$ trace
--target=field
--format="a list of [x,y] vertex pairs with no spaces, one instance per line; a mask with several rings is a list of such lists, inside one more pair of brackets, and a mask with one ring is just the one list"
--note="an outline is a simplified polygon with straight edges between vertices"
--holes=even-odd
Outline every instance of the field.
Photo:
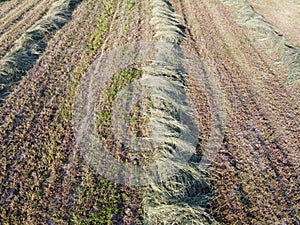
[[119,0],[0,0],[0,225],[13,224],[206,224],[300,225],[300,217],[300,3],[296,0],[268,0],[264,1],[246,0],[151,0],[147,1]]

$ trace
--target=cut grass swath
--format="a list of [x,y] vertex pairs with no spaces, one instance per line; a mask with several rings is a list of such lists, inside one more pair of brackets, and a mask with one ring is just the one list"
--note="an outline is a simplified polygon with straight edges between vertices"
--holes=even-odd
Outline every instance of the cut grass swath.
[[53,4],[46,15],[29,29],[16,41],[14,49],[6,55],[4,57],[0,62],[0,104],[4,99],[9,92],[13,85],[23,77],[29,69],[33,66],[35,62],[42,53],[46,47],[48,41],[54,33],[70,20],[72,11],[82,0],[60,0]]
[[[197,141],[198,137],[194,127],[186,127],[182,123],[180,116],[178,118],[178,113],[186,116],[186,120],[192,119],[193,115],[191,110],[185,103],[187,99],[185,91],[185,86],[187,75],[179,68],[182,60],[180,50],[174,46],[180,44],[184,39],[183,27],[178,21],[179,16],[175,14],[171,4],[166,0],[152,0],[151,4],[153,8],[151,23],[156,29],[155,37],[162,42],[157,46],[156,62],[142,68],[144,72],[142,85],[152,88],[152,93],[150,98],[151,106],[149,115],[150,119],[149,127],[153,135],[152,138],[155,143],[160,143],[154,154],[155,162],[158,169],[158,180],[151,180],[144,194],[143,203],[144,216],[145,224],[218,224],[206,210],[207,205],[212,196],[212,189],[208,181],[205,176],[205,171],[202,171],[193,160],[185,161],[181,157],[188,153],[190,149],[194,149],[192,145]],[[186,131],[190,136],[187,140],[180,135]],[[178,156],[179,160],[170,159],[170,155]],[[168,173],[172,170],[171,176],[164,177],[164,172]]]
[[282,35],[277,32],[275,27],[271,24],[267,22],[265,18],[258,13],[257,13],[248,0],[221,0],[225,5],[230,6],[230,8],[234,10],[237,15],[238,19],[237,19],[240,24],[248,29],[248,31],[253,40],[258,43],[263,47],[267,54],[271,55],[275,55],[280,64],[286,65],[289,71],[286,80],[287,85],[295,88],[295,90],[299,92],[300,82],[300,51],[299,47],[295,46],[291,43]]
[[4,15],[0,19],[0,33],[1,35],[5,33],[6,33],[7,30],[11,28],[13,24],[18,23],[18,22],[23,20],[27,15],[26,14],[30,12],[35,7],[44,2],[40,2],[37,0],[30,1],[26,0],[27,1],[23,1],[21,4],[16,5],[10,4],[12,5],[11,8],[6,11],[4,7],[3,12]]
[[[38,2],[38,4],[34,3],[32,8],[25,9],[25,10],[20,12],[21,14],[16,20],[8,21],[6,28],[0,28],[1,32],[0,33],[0,59],[4,57],[13,47],[14,46],[14,42],[20,38],[23,33],[39,20],[46,14],[53,3],[57,1],[58,0],[45,0]],[[0,18],[0,24],[4,24],[3,23]],[[6,17],[5,15],[4,20]]]

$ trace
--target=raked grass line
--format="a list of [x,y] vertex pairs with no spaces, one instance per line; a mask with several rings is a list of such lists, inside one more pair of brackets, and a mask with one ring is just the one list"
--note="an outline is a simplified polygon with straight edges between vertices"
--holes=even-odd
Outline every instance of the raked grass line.
[[13,14],[11,18],[6,18],[1,25],[1,29],[0,36],[5,33],[9,30],[10,30],[12,26],[23,20],[34,8],[40,6],[43,1],[37,1],[35,2],[30,2],[30,4],[20,11],[14,15]]
[[[197,163],[189,162],[174,161],[167,157],[171,154],[182,156],[194,148],[193,143],[198,141],[197,133],[192,127],[184,125],[185,121],[179,121],[181,120],[176,113],[180,112],[186,116],[186,120],[192,119],[193,115],[191,107],[185,105],[187,98],[185,87],[187,76],[180,68],[181,62],[181,51],[175,45],[180,44],[185,38],[182,25],[178,22],[180,17],[175,13],[169,1],[165,0],[151,0],[152,8],[153,6],[151,23],[154,27],[156,31],[155,36],[159,41],[157,45],[156,60],[149,65],[142,67],[143,73],[141,81],[142,88],[151,89],[151,93],[149,98],[150,106],[148,114],[150,121],[148,125],[151,132],[150,138],[156,143],[159,143],[154,152],[155,165],[161,169],[158,180],[151,180],[145,191],[143,198],[144,224],[219,224],[206,211],[207,204],[211,198],[211,188],[209,183],[205,177],[205,172],[196,167]],[[168,173],[169,168],[177,170],[175,174],[163,180],[164,172]],[[191,135],[189,140],[182,138],[181,132]]]
[[29,69],[33,66],[35,62],[47,46],[48,41],[55,32],[71,19],[71,15],[73,10],[82,0],[59,0],[53,4],[46,15],[42,19],[37,22],[29,29],[16,41],[14,49],[3,57],[0,62],[0,101],[2,101],[9,92],[12,86],[24,76]]
[[0,2],[0,7],[1,11],[0,15],[0,19],[4,17],[7,13],[14,9],[17,5],[23,3],[21,2],[25,2],[21,0],[14,0],[12,1],[4,1]]
[[13,9],[7,13],[8,14],[4,17],[0,19],[0,28],[1,34],[6,29],[13,23],[22,18],[24,13],[28,12],[32,8],[38,3],[38,0],[32,1],[25,0],[22,4],[17,5],[16,8]]
[[277,61],[282,65],[287,67],[289,71],[286,77],[286,84],[294,88],[296,92],[299,92],[300,82],[300,51],[299,47],[294,46],[282,35],[277,32],[275,27],[266,21],[264,17],[257,13],[251,5],[248,0],[219,0],[224,4],[234,11],[237,17],[237,20],[241,26],[245,27],[249,30],[247,32],[253,40],[255,42],[259,44],[265,51],[265,52],[271,56],[275,56]]
[[13,43],[29,28],[45,14],[50,7],[56,0],[44,0],[46,1],[41,1],[33,8],[27,13],[25,13],[22,19],[16,23],[12,24],[5,32],[4,30],[1,36],[0,34],[0,59],[13,47]]

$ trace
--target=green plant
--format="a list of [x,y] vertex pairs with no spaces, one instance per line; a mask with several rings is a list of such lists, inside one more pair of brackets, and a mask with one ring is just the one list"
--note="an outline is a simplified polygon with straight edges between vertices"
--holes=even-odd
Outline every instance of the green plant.
[[133,8],[136,4],[136,2],[132,0],[130,2],[129,0],[128,6],[128,10],[134,9]]
[[141,75],[141,71],[135,68],[131,69],[129,69],[122,71],[121,71],[112,78],[109,85],[103,95],[105,98],[100,110],[97,114],[97,118],[96,127],[97,125],[99,131],[99,135],[103,138],[104,136],[105,140],[108,136],[112,136],[110,135],[111,117],[111,108],[114,102],[117,95],[123,88],[134,80],[140,77]]

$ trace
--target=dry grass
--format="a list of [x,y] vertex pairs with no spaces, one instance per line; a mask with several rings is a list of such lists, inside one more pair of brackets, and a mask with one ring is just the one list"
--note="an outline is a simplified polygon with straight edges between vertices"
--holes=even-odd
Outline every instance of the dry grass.
[[283,35],[297,46],[300,47],[300,20],[294,18],[300,18],[300,4],[292,1],[286,1],[282,0],[278,1],[272,0],[261,1],[255,0],[249,0],[250,3],[258,13],[265,17],[266,21],[270,22],[272,24],[277,28],[277,32],[281,35]]
[[200,170],[197,163],[185,158],[190,154],[196,154],[196,146],[198,142],[198,138],[197,134],[198,128],[184,124],[188,121],[194,121],[194,116],[190,105],[186,105],[187,97],[185,91],[185,87],[187,76],[180,68],[181,57],[180,50],[174,45],[183,42],[185,36],[181,25],[178,20],[179,16],[175,13],[169,1],[163,0],[152,0],[151,4],[153,8],[151,23],[155,28],[156,32],[154,36],[163,42],[157,44],[157,51],[155,60],[149,65],[143,68],[142,86],[145,88],[151,88],[149,115],[150,121],[148,126],[151,131],[150,139],[159,145],[154,149],[153,162],[157,169],[155,176],[149,178],[149,184],[146,188],[143,197],[144,224],[218,224],[206,211],[207,205],[211,198],[212,190],[208,182],[205,177],[205,172]]
[[20,37],[15,43],[14,49],[13,49],[2,58],[0,62],[0,97],[1,103],[9,92],[13,85],[23,77],[26,73],[34,64],[38,58],[42,53],[46,47],[48,41],[54,33],[56,31],[62,27],[71,17],[72,12],[78,3],[80,3],[80,0],[61,0],[54,3],[50,8],[48,12],[42,19],[37,22]]
[[[266,18],[259,14],[251,4],[251,1],[247,0],[240,0],[236,1],[230,0],[221,0],[224,4],[230,8],[230,11],[234,12],[234,13],[239,24],[247,29],[246,31],[249,36],[255,43],[259,44],[262,49],[271,57],[280,63],[280,64],[288,69],[288,73],[285,77],[287,86],[293,88],[295,92],[299,93],[299,89],[295,88],[300,78],[300,49],[295,45],[286,39],[286,38],[282,33],[278,32],[278,28],[266,21]],[[298,17],[297,15],[298,9],[292,15],[291,20]],[[294,29],[298,22],[292,22]],[[295,8],[297,8],[300,6],[296,3]],[[297,28],[296,28],[295,30],[298,35]],[[276,12],[276,18],[278,15]],[[276,26],[279,23],[275,23]],[[291,32],[287,33],[291,35]],[[280,25],[281,27],[284,25]]]
[[[134,208],[138,197],[132,188],[119,186],[104,178],[85,164],[82,156],[76,146],[71,122],[73,98],[78,84],[82,75],[96,57],[99,57],[100,48],[91,50],[86,49],[87,44],[91,44],[90,37],[96,33],[95,29],[98,20],[111,16],[116,12],[118,3],[123,5],[123,1],[111,1],[111,6],[107,13],[103,13],[103,6],[107,1],[100,1],[89,0],[82,3],[75,10],[71,21],[58,31],[49,42],[45,51],[37,62],[7,99],[5,103],[0,110],[1,119],[0,130],[0,138],[1,152],[0,157],[2,169],[0,173],[1,186],[0,217],[1,224],[109,224],[122,221],[130,223],[132,216],[125,218],[125,207],[131,207],[131,214],[137,215],[137,209]],[[107,28],[101,36],[106,39],[108,32]]]

